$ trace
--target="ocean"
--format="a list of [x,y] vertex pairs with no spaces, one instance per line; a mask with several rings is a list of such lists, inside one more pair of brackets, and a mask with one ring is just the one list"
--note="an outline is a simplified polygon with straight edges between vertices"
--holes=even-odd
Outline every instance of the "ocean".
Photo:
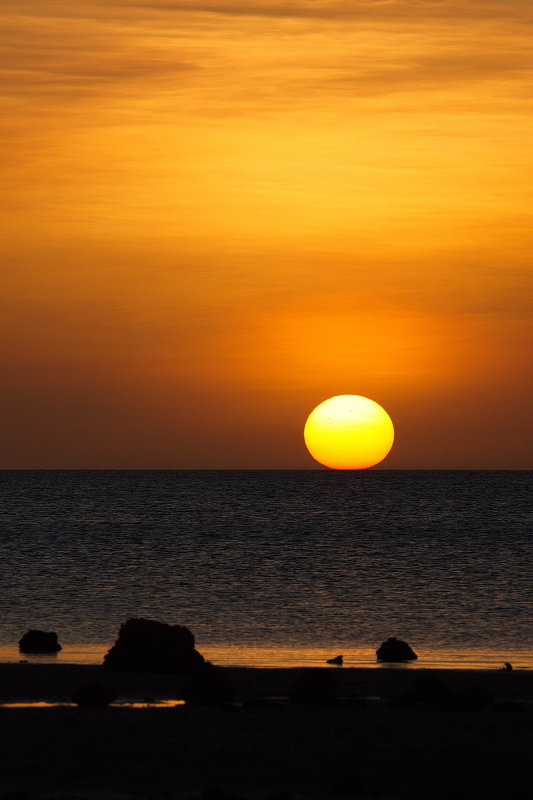
[[17,642],[29,627],[56,631],[64,648],[55,660],[96,664],[116,639],[120,624],[134,616],[188,626],[195,635],[198,650],[216,663],[247,666],[317,665],[343,652],[346,665],[375,666],[375,648],[391,635],[408,641],[419,656],[416,666],[477,667],[495,668],[505,661],[527,668],[533,667],[533,615],[532,546],[530,514],[531,473],[520,471],[8,471],[0,472],[0,661],[19,660]]

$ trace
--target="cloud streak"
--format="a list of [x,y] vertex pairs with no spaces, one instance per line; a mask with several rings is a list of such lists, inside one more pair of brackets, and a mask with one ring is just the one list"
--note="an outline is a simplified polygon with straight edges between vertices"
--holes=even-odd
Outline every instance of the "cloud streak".
[[127,0],[116,0],[110,3],[100,1],[88,5],[97,8],[103,5],[124,9],[133,14],[148,11],[161,11],[173,13],[204,13],[235,17],[256,17],[287,19],[358,20],[374,20],[382,22],[407,20],[418,21],[435,19],[442,20],[494,19],[529,24],[533,24],[533,10],[528,0],[511,0],[505,3],[495,0],[298,0],[291,2],[284,0],[242,0],[238,2],[226,2],[222,0],[200,0],[196,2],[181,2],[174,0],[136,0],[132,3]]
[[[190,88],[204,93],[208,104],[212,91],[219,95],[212,110],[220,109],[224,96],[235,108],[240,100],[244,107],[267,105],[269,97],[283,107],[292,102],[298,105],[326,89],[334,95],[376,96],[492,81],[516,83],[515,95],[522,91],[520,81],[532,80],[533,68],[529,36],[516,31],[509,46],[509,33],[491,24],[505,11],[507,19],[525,23],[529,20],[523,3],[476,3],[477,16],[464,13],[475,4],[442,2],[298,3],[116,3],[87,2],[74,7],[53,2],[43,5],[29,2],[22,17],[9,2],[3,11],[5,68],[1,78],[4,95],[73,101],[84,97],[122,93],[132,96],[143,89],[169,96]],[[316,26],[285,26],[286,17],[312,20],[316,15],[327,17],[332,23],[321,31],[320,46],[314,46],[317,34]],[[221,29],[205,17],[206,12],[233,18],[230,28]],[[390,13],[414,20],[416,26],[393,26]],[[261,28],[249,16],[271,16],[274,27]],[[346,27],[341,21],[346,17],[355,19],[359,14],[363,24]],[[439,28],[428,27],[428,15],[440,14]],[[150,19],[143,27],[133,24],[144,13]],[[285,45],[280,53],[276,46],[281,34]]]
[[37,94],[41,96],[82,96],[99,91],[108,91],[124,83],[150,82],[156,85],[161,78],[195,70],[195,65],[181,58],[179,53],[165,47],[163,42],[151,47],[134,32],[126,32],[118,27],[60,18],[22,18],[14,17],[5,24],[4,66],[1,77],[3,92],[8,95]]

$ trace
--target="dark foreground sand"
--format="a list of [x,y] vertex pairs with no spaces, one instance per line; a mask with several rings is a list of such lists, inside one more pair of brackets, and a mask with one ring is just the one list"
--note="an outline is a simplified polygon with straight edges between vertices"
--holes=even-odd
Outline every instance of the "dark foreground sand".
[[[496,798],[504,800],[532,797],[531,726],[533,718],[533,672],[434,671],[454,690],[483,685],[496,700],[494,705],[481,711],[390,709],[387,700],[409,690],[423,669],[333,669],[341,694],[375,698],[365,704],[324,708],[293,706],[285,702],[266,708],[105,709],[91,712],[68,708],[36,709],[0,709],[0,800],[16,798],[141,798],[157,800],[202,797],[218,800],[226,793],[242,798],[337,798],[341,800],[416,800],[426,798]],[[72,691],[89,680],[116,685],[121,699],[170,698],[175,695],[176,679],[166,676],[106,675],[99,666],[0,664],[0,702],[31,700],[68,700]],[[240,701],[261,693],[283,697],[302,670],[224,669]]]

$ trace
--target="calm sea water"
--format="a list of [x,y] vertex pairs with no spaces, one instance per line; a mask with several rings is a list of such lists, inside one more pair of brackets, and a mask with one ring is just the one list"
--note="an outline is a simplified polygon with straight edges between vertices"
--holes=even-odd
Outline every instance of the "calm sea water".
[[388,636],[404,637],[419,654],[420,663],[494,663],[505,659],[533,666],[530,496],[532,475],[526,472],[318,471],[0,471],[0,643],[5,657],[19,657],[15,645],[28,627],[56,630],[64,647],[61,659],[98,661],[128,617],[141,616],[189,626],[196,636],[198,650],[222,663],[285,664],[322,662],[323,656],[343,652],[348,663],[371,663],[375,648]]

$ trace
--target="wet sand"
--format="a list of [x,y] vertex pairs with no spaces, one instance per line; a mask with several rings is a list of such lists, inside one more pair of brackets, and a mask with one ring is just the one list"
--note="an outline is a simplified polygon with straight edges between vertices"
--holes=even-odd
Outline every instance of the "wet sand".
[[[222,800],[223,792],[242,798],[292,797],[397,800],[464,798],[530,798],[532,785],[530,759],[533,710],[533,672],[430,671],[454,691],[483,685],[494,698],[495,704],[481,711],[390,708],[389,700],[410,690],[414,681],[429,670],[327,668],[336,678],[339,696],[371,699],[322,708],[294,706],[283,700],[263,708],[242,708],[242,702],[261,694],[284,698],[302,669],[224,669],[235,690],[237,705],[225,708],[186,707],[136,710],[119,707],[88,712],[70,708],[30,709],[0,709],[0,797],[19,791],[32,798],[141,798],[163,800],[198,797]],[[89,680],[116,686],[121,701],[176,697],[176,679],[170,676],[109,675],[97,666],[22,664],[0,664],[0,702],[35,701],[68,701],[73,690]]]

